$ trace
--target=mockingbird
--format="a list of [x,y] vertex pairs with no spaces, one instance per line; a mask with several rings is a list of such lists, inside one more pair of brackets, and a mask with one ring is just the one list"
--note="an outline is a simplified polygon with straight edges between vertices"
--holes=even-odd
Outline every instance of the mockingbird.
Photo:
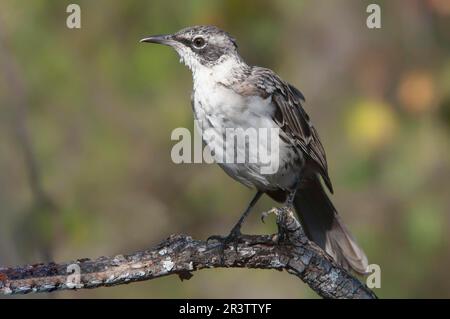
[[[229,235],[222,240],[225,244],[235,242],[239,237],[242,222],[264,192],[278,202],[284,202],[288,206],[294,206],[307,236],[324,250],[346,269],[351,269],[359,273],[365,273],[368,263],[367,258],[345,226],[322,186],[321,178],[329,191],[333,193],[332,185],[329,177],[325,153],[317,132],[302,106],[305,101],[303,94],[293,86],[283,80],[272,70],[246,64],[238,53],[235,39],[225,32],[213,26],[196,26],[183,29],[171,35],[158,35],[145,38],[140,42],[156,43],[170,46],[175,49],[184,64],[191,70],[193,77],[192,105],[195,118],[203,128],[213,129],[219,138],[204,141],[213,152],[217,153],[230,141],[224,141],[227,128],[256,128],[279,129],[278,140],[278,169],[269,175],[261,173],[262,163],[246,161],[242,163],[230,162],[218,163],[228,175],[245,185],[256,189],[257,193]],[[242,150],[227,150],[225,152]]]

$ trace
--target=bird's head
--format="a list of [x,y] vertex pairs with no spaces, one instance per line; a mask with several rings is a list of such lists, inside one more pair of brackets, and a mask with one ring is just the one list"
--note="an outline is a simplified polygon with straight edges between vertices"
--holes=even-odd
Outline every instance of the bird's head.
[[227,33],[214,26],[195,26],[183,29],[173,34],[152,36],[142,39],[141,42],[154,43],[167,45],[175,49],[180,57],[180,61],[186,65],[194,72],[201,67],[205,67],[210,68],[221,63],[230,58],[239,58],[237,51],[237,46],[235,40]]

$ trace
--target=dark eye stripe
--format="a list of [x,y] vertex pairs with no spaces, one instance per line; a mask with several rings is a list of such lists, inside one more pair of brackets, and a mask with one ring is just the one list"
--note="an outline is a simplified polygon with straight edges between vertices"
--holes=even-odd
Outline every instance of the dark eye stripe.
[[190,46],[191,45],[191,41],[183,37],[178,36],[174,38],[176,39],[175,40],[187,46]]

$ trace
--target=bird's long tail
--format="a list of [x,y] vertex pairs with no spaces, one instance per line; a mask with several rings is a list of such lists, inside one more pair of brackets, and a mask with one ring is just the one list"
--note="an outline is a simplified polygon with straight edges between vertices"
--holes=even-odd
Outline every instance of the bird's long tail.
[[324,190],[318,176],[306,181],[297,192],[294,201],[294,205],[306,234],[310,240],[312,240],[333,257],[336,262],[348,270],[352,269],[356,272],[362,274],[366,273],[368,262],[366,255],[356,242],[338,215],[336,210]]

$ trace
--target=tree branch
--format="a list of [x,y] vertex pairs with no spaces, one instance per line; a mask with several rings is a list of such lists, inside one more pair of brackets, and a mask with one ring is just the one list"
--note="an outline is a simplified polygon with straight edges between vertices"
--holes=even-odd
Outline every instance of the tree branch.
[[[280,234],[251,236],[243,235],[236,247],[229,246],[221,253],[220,243],[195,240],[185,235],[173,235],[154,248],[129,255],[120,255],[113,257],[101,257],[94,260],[82,259],[69,263],[56,264],[56,263],[29,265],[21,267],[0,268],[0,294],[21,294],[79,288],[93,288],[123,284],[177,274],[182,280],[192,278],[192,272],[206,268],[230,267],[286,270],[308,284],[316,293],[325,298],[376,298],[375,294],[363,284],[339,266],[324,252],[316,245],[307,239],[298,221],[292,212],[286,209],[274,209]],[[78,276],[76,272],[71,274],[74,269],[80,271]]]

